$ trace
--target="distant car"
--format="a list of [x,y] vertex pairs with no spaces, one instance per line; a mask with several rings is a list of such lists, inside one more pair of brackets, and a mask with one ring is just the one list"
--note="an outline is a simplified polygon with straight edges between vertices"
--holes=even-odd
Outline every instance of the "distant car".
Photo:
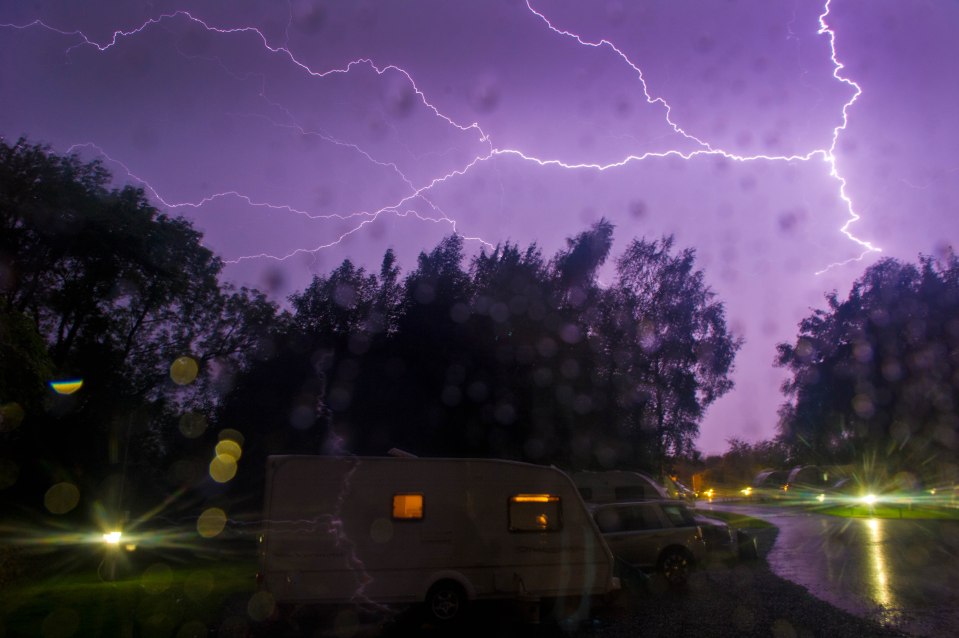
[[695,513],[694,518],[702,532],[708,554],[712,556],[733,557],[744,560],[750,560],[758,557],[758,546],[755,538],[743,530],[733,529],[725,521]]
[[788,472],[782,471],[766,470],[756,475],[752,483],[751,497],[761,500],[772,499],[779,499],[785,496],[784,486],[786,486],[788,479]]
[[706,558],[706,546],[701,529],[688,507],[683,502],[666,500],[652,500],[648,501],[611,503],[591,506],[590,510],[613,555],[628,566],[648,571],[658,571],[672,587],[686,584],[692,569]]

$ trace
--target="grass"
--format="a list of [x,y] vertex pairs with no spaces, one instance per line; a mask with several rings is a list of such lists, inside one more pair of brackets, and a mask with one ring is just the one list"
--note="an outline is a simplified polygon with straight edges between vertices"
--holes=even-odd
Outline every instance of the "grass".
[[959,509],[925,505],[910,507],[906,505],[879,505],[871,506],[859,504],[838,504],[830,506],[814,508],[817,513],[842,517],[855,518],[909,519],[918,520],[959,520]]
[[737,513],[724,511],[709,510],[701,512],[706,516],[723,520],[733,528],[743,528],[762,529],[776,527],[764,520]]
[[[254,560],[194,561],[179,563],[157,560],[134,566],[129,564],[116,580],[104,581],[95,568],[45,576],[22,578],[4,587],[0,594],[0,636],[42,636],[46,638],[66,638],[70,636],[175,636],[179,638],[206,636],[210,628],[217,628],[221,633],[242,635],[251,622],[247,607],[254,594],[254,577],[256,566]],[[236,607],[233,616],[223,611]]]

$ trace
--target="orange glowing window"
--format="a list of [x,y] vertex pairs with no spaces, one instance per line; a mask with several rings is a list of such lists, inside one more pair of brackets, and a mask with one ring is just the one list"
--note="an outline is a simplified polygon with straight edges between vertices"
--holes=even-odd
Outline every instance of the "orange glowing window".
[[393,519],[408,520],[415,520],[423,518],[423,495],[420,493],[399,493],[393,495],[393,500],[392,515]]
[[548,532],[561,530],[562,524],[560,496],[548,494],[518,494],[510,497],[509,502],[509,530],[513,532]]

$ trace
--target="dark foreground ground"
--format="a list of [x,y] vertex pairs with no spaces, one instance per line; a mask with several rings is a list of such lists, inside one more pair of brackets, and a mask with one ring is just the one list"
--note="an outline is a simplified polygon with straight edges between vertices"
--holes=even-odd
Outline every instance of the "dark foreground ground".
[[[497,606],[474,607],[468,620],[458,627],[443,629],[422,624],[415,613],[408,612],[388,621],[360,617],[348,610],[318,618],[304,615],[289,625],[256,626],[254,632],[260,635],[360,637],[365,636],[469,636],[478,638],[505,636],[574,636],[578,638],[697,637],[772,637],[777,638],[902,636],[906,634],[851,615],[813,597],[804,588],[779,578],[770,571],[763,558],[755,561],[727,563],[716,562],[697,572],[689,586],[682,590],[671,590],[655,578],[634,580],[632,589],[611,606],[596,609],[588,619],[580,622],[524,624],[512,619],[509,611]],[[773,545],[777,529],[751,530],[759,541],[760,555],[765,556]]]
[[[727,564],[717,561],[696,572],[688,587],[672,591],[656,578],[637,575],[626,581],[633,586],[612,605],[594,609],[590,616],[578,621],[525,623],[517,619],[516,609],[494,605],[475,605],[465,623],[448,629],[424,625],[415,609],[388,616],[347,609],[318,613],[310,609],[294,613],[292,622],[281,622],[269,617],[272,608],[253,587],[252,575],[255,570],[248,545],[198,562],[195,558],[183,563],[146,561],[129,565],[129,574],[109,583],[97,578],[96,570],[81,567],[57,577],[31,578],[27,569],[18,583],[0,580],[0,637],[25,636],[60,638],[99,636],[199,638],[326,637],[349,638],[421,636],[427,638],[451,636],[476,638],[523,637],[563,638],[730,637],[771,637],[778,638],[901,636],[905,634],[849,614],[813,597],[803,588],[773,575],[763,558],[774,544],[776,528],[751,530],[759,541],[760,560]],[[13,573],[8,562],[0,561],[0,575]]]
[[[771,572],[763,558],[758,561],[728,565],[714,564],[700,572],[686,591],[655,590],[629,597],[622,608],[598,611],[592,626],[582,629],[581,636],[614,637],[639,636],[744,637],[748,636],[784,638],[825,637],[903,636],[900,632],[851,615],[815,598],[802,587],[780,578]],[[764,557],[772,547],[777,531],[774,527],[760,530],[751,530],[759,542],[760,555]]]

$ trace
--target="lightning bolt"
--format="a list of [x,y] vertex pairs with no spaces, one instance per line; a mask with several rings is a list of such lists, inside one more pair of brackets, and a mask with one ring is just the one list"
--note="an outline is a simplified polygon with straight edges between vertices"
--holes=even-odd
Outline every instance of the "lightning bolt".
[[[828,264],[816,274],[862,259],[868,254],[882,249],[852,234],[851,226],[861,219],[847,191],[847,179],[840,173],[836,153],[839,139],[848,126],[850,110],[862,94],[862,87],[842,73],[845,67],[839,59],[836,47],[836,33],[829,23],[831,0],[826,0],[819,18],[819,34],[827,39],[834,79],[852,89],[852,96],[843,104],[840,122],[833,128],[830,146],[792,155],[742,154],[719,148],[683,128],[673,117],[673,108],[664,98],[654,95],[650,90],[641,67],[610,39],[593,40],[557,26],[529,0],[525,0],[525,9],[557,36],[575,41],[579,46],[608,51],[631,70],[640,86],[647,104],[662,110],[664,122],[689,148],[631,154],[609,163],[577,163],[555,158],[538,157],[521,149],[497,146],[477,121],[462,123],[444,113],[430,100],[408,71],[393,64],[379,64],[371,58],[357,58],[337,67],[317,71],[295,55],[288,45],[274,45],[260,29],[254,26],[219,27],[183,9],[151,17],[130,30],[117,29],[105,41],[96,41],[80,30],[63,30],[38,19],[24,24],[0,24],[4,28],[24,29],[39,28],[79,40],[65,50],[68,56],[79,47],[88,46],[104,52],[164,21],[185,20],[209,32],[225,36],[251,36],[270,54],[280,56],[300,71],[317,80],[366,68],[381,76],[397,73],[409,86],[421,106],[447,126],[468,136],[485,149],[459,167],[417,185],[393,162],[378,159],[355,143],[339,139],[321,131],[309,130],[296,122],[291,112],[261,91],[260,98],[287,115],[289,123],[268,122],[274,126],[289,129],[356,153],[373,165],[389,170],[408,188],[404,196],[375,210],[319,215],[285,204],[258,200],[235,189],[209,194],[195,201],[175,201],[164,197],[144,179],[95,144],[89,142],[70,147],[70,151],[83,147],[90,148],[117,165],[152,194],[155,199],[170,209],[186,208],[199,209],[215,200],[233,198],[251,207],[304,216],[311,220],[334,220],[351,222],[352,226],[331,240],[309,248],[298,248],[282,255],[263,253],[246,255],[225,261],[231,264],[260,259],[284,261],[301,254],[313,254],[337,245],[384,215],[414,219],[423,222],[447,224],[457,233],[457,222],[430,200],[429,195],[437,186],[464,176],[477,166],[503,156],[510,156],[544,167],[551,166],[569,170],[607,171],[650,159],[676,157],[686,160],[699,156],[717,156],[737,162],[808,162],[816,159],[822,161],[829,178],[836,183],[838,195],[846,207],[847,219],[838,231],[862,249],[859,255],[847,260]],[[492,247],[492,243],[480,237],[463,236],[468,240]],[[289,22],[286,33],[289,42]]]

